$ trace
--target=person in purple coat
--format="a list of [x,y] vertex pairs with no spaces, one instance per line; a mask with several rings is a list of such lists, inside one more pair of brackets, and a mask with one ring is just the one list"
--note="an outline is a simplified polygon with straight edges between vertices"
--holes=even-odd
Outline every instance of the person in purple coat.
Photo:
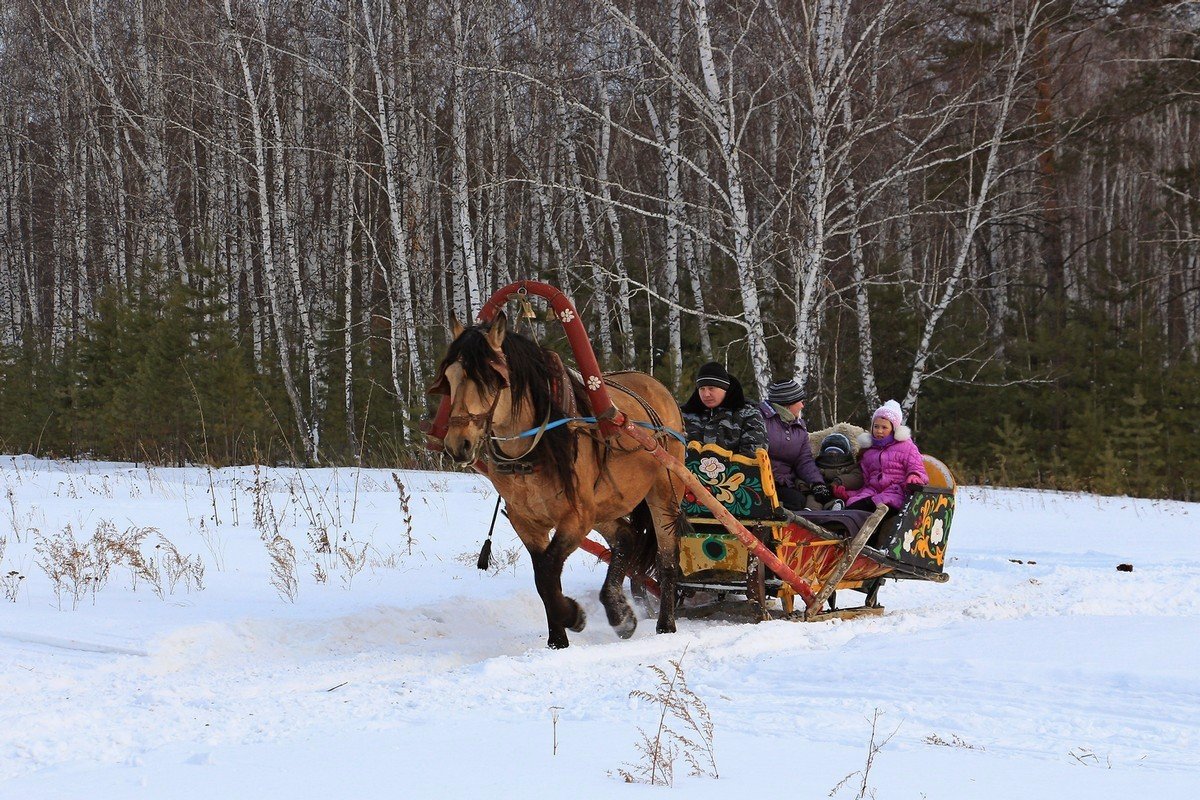
[[858,438],[861,448],[860,463],[864,479],[864,487],[850,495],[846,508],[873,511],[877,504],[886,505],[894,513],[902,510],[906,498],[915,488],[927,484],[929,480],[920,451],[912,440],[910,429],[904,425],[900,405],[894,400],[890,400],[874,412],[870,434],[864,433]]
[[831,492],[815,462],[809,443],[809,434],[801,416],[806,395],[799,383],[792,379],[769,384],[766,399],[758,406],[765,423],[768,443],[767,447],[780,504],[793,511],[820,510],[833,500]]

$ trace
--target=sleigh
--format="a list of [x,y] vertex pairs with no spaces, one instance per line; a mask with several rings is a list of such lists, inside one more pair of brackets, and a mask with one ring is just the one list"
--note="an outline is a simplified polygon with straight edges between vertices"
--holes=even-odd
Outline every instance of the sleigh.
[[[926,459],[931,482],[910,497],[898,522],[877,538],[878,548],[867,543],[880,527],[887,509],[879,506],[874,513],[848,511],[795,514],[780,507],[766,453],[748,459],[718,448],[689,447],[682,461],[663,444],[675,433],[649,420],[632,418],[614,404],[607,389],[621,384],[602,374],[574,304],[552,285],[523,280],[499,290],[478,314],[481,325],[494,320],[508,301],[520,302],[529,318],[528,297],[537,296],[549,301],[555,319],[561,322],[571,347],[591,415],[560,421],[574,425],[585,425],[598,440],[611,443],[625,453],[639,446],[686,489],[682,508],[692,530],[681,532],[677,568],[665,582],[674,589],[662,597],[662,609],[674,609],[676,599],[708,594],[720,602],[731,596],[744,597],[739,607],[751,610],[755,620],[769,617],[768,597],[778,597],[783,613],[798,619],[818,619],[838,589],[858,590],[868,595],[862,607],[837,613],[881,613],[876,594],[883,578],[947,581],[943,568],[954,503],[954,481],[948,469],[935,459]],[[444,395],[436,414],[426,428],[429,447],[441,451],[451,424],[461,427],[491,422],[492,410],[451,415],[451,400],[444,376],[433,388]],[[585,536],[577,546],[611,562],[607,548]],[[552,623],[551,646],[566,646],[559,612]],[[673,610],[665,621],[660,609],[660,630],[674,630]],[[551,424],[548,415],[541,425],[524,433],[540,436]],[[580,628],[584,620],[574,601],[566,601]],[[628,576],[654,591],[653,583],[639,573]],[[474,468],[486,473],[489,465],[477,460]],[[507,383],[507,367],[497,361],[503,380]],[[460,456],[475,457],[459,442]],[[633,631],[631,626],[617,629],[625,637]],[[498,474],[504,463],[493,463]]]
[[[753,460],[713,445],[689,444],[686,466],[703,486],[796,576],[810,587],[816,602],[808,602],[804,619],[883,613],[877,597],[883,579],[946,582],[945,557],[954,509],[955,484],[951,473],[939,459],[924,457],[930,483],[910,495],[901,515],[884,521],[884,509],[872,512],[844,510],[794,513],[780,507],[768,458],[762,449]],[[679,549],[680,588],[684,597],[709,602],[691,608],[693,616],[720,612],[747,613],[755,620],[770,617],[769,598],[776,597],[784,615],[795,615],[796,588],[772,570],[713,516],[691,491],[682,503],[692,530],[681,535]],[[836,590],[856,590],[867,595],[863,604],[854,608],[836,609]],[[728,600],[743,597],[749,602],[739,607]],[[879,530],[878,548],[867,544]],[[831,610],[821,610],[827,601]]]

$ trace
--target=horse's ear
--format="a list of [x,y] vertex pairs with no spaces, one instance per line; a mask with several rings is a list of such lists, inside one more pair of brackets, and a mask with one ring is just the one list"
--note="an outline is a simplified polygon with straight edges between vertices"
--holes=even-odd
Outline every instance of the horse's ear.
[[507,327],[507,317],[504,311],[499,311],[488,330],[487,337],[489,343],[496,351],[501,351],[502,345],[505,338]]
[[451,336],[452,340],[456,339],[464,332],[465,328],[458,320],[453,311],[452,310],[450,315],[451,329]]

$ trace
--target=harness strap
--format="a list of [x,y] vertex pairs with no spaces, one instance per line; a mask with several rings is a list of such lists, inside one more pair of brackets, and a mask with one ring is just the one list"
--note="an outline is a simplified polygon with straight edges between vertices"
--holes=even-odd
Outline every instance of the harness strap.
[[[489,436],[489,458],[499,464],[520,462],[532,453],[536,448],[545,432],[551,428],[550,419],[553,406],[549,405],[542,424],[538,427],[513,437],[501,437]],[[493,446],[496,441],[508,441],[525,437],[532,434],[535,438],[525,452],[515,457],[508,457]]]
[[[570,423],[578,423],[595,424],[599,421],[593,416],[577,417],[561,418],[545,425],[529,429],[513,436],[505,437],[491,437],[496,441],[509,441],[527,437]],[[671,436],[687,447],[687,440],[681,432],[664,425],[656,425],[650,422],[638,421],[631,421],[633,425]]]

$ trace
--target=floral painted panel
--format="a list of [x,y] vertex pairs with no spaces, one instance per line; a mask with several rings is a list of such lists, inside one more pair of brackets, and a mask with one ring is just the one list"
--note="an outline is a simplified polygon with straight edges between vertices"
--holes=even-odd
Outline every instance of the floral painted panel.
[[906,505],[900,526],[889,542],[889,554],[903,562],[939,572],[943,571],[948,538],[954,513],[954,491],[926,488],[912,496]]
[[[760,469],[756,460],[735,455],[715,445],[700,446],[696,443],[690,443],[686,457],[686,466],[701,482],[734,516],[742,518],[756,518],[769,516],[771,512],[770,502],[764,490]],[[684,495],[682,507],[686,516],[711,516],[707,510],[689,489]]]

